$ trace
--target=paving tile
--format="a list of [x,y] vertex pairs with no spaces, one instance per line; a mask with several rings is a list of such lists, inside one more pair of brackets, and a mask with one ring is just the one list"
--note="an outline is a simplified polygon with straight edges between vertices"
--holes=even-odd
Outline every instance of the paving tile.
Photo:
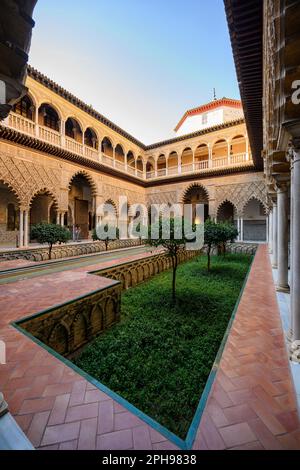
[[241,445],[253,442],[257,440],[256,436],[252,431],[248,424],[249,423],[241,423],[229,426],[224,428],[218,429],[227,447],[232,447]]
[[48,420],[50,413],[50,411],[43,411],[45,412],[36,413],[33,418],[30,426],[28,430],[27,435],[28,438],[35,447],[37,447],[40,445]]
[[90,404],[86,404],[69,407],[67,410],[65,421],[66,423],[74,421],[76,421],[89,418],[98,417],[98,407],[99,407],[98,403],[92,403]]
[[134,449],[137,450],[151,450],[152,448],[152,444],[150,436],[149,428],[146,424],[145,426],[140,426],[133,428],[132,433],[133,431],[133,441]]
[[106,434],[113,431],[114,429],[114,407],[113,400],[109,400],[109,401],[100,402],[99,405],[98,425],[98,429],[97,433],[100,434]]
[[134,414],[129,412],[124,412],[126,413],[120,413],[115,415],[114,429],[117,430],[125,429],[130,427],[131,428],[136,426],[140,426],[144,424],[144,422],[135,415]]
[[80,432],[78,440],[78,450],[94,450],[96,446],[97,423],[97,418],[93,418],[89,419],[86,419],[81,421]]
[[63,395],[58,395],[55,399],[55,400],[49,419],[49,425],[52,425],[61,424],[65,422],[65,418],[69,403],[70,398],[70,394],[65,394]]
[[97,439],[96,449],[101,450],[127,450],[133,448],[133,444],[132,429],[125,429],[127,430],[118,431],[105,434],[98,436]]
[[42,445],[49,445],[66,441],[71,441],[69,440],[77,439],[79,435],[80,425],[80,421],[76,421],[78,422],[71,423],[52,426],[47,427],[45,431],[44,436],[42,440]]
[[249,425],[252,430],[257,437],[259,441],[266,450],[282,450],[282,446],[280,442],[258,417],[255,419],[247,421]]

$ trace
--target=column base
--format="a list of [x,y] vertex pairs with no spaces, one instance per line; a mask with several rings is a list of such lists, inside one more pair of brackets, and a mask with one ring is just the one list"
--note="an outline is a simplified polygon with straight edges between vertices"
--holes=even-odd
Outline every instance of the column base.
[[296,340],[292,342],[290,348],[290,360],[293,362],[300,363],[300,340]]
[[288,285],[284,286],[282,286],[278,285],[277,287],[276,285],[276,291],[286,293],[290,293],[290,287]]
[[293,341],[293,332],[291,328],[289,328],[286,334],[286,340],[288,344],[289,342],[289,350],[291,346],[291,344]]

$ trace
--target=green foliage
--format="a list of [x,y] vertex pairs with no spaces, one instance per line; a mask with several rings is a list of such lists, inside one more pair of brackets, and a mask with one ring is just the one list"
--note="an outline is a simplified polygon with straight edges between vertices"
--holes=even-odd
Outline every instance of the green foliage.
[[[101,240],[98,236],[96,228],[93,229],[92,234],[92,238],[94,241],[98,241],[99,240],[104,241],[106,249],[106,251],[108,250],[109,242],[112,241],[119,239],[119,228],[117,227],[115,227],[115,238],[109,238],[109,236],[105,237],[107,238],[101,238]],[[109,227],[109,226],[107,223],[103,225],[100,225],[100,228],[104,230],[103,231],[107,232]]]
[[177,303],[170,307],[170,285],[171,272],[165,272],[138,286],[122,293],[121,322],[105,332],[86,347],[75,362],[81,368],[180,437],[185,438],[230,318],[251,260],[249,255],[228,255],[224,260],[214,256],[214,264],[208,277],[203,256],[178,266]]
[[70,232],[66,228],[56,224],[46,223],[43,222],[32,226],[31,231],[31,238],[37,240],[37,242],[43,244],[47,243],[49,246],[49,259],[51,259],[52,246],[57,243],[66,243],[71,237]]
[[228,241],[233,242],[236,237],[237,237],[238,233],[237,229],[231,224],[227,222],[222,223],[218,223],[208,219],[204,225],[204,243],[206,247],[207,255],[207,266],[208,272],[210,269],[210,265],[211,251],[213,247],[220,247],[219,252],[225,254],[226,250],[226,245]]
[[[180,250],[185,249],[185,247],[187,240],[183,233],[184,219],[182,218],[170,218],[169,221],[170,225],[169,236],[164,238],[163,225],[163,220],[161,217],[158,222],[149,227],[148,237],[145,242],[147,244],[151,246],[157,247],[162,246],[166,251],[168,256],[170,256],[172,260],[173,275],[172,278],[172,296],[173,302],[175,302],[176,294],[176,273],[178,265],[178,255]],[[176,227],[181,227],[182,231],[182,235],[181,238],[177,238]],[[156,239],[152,238],[154,232],[157,232],[158,236]]]

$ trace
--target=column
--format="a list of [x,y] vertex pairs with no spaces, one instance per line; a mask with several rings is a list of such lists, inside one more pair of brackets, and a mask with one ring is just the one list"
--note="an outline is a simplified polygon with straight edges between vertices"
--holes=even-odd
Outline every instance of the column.
[[61,212],[60,217],[60,225],[63,226],[64,226],[64,212]]
[[178,152],[178,174],[181,174],[181,156]]
[[292,171],[292,186],[291,191],[293,199],[292,203],[293,207],[291,224],[292,240],[292,266],[293,272],[292,276],[291,297],[291,310],[293,334],[293,342],[291,345],[292,359],[295,360],[300,361],[300,304],[299,300],[300,296],[300,246],[299,242],[300,238],[300,138],[297,147],[293,154]]
[[277,199],[278,205],[277,209],[278,225],[278,272],[277,289],[278,291],[289,292],[288,277],[288,188],[287,184],[281,184],[277,186]]
[[273,208],[271,208],[269,214],[269,233],[268,237],[269,251],[270,255],[272,252],[272,245],[273,223]]
[[29,232],[29,212],[30,211],[26,210],[24,212],[24,246],[26,247],[28,246]]
[[277,230],[278,219],[277,212],[277,200],[273,202],[273,222],[272,247],[272,266],[273,268],[277,268],[278,262],[278,249]]
[[115,154],[115,147],[113,147],[113,167],[117,166],[116,165]]
[[209,149],[209,157],[208,164],[208,168],[212,168],[212,149],[209,145],[208,151]]
[[20,209],[19,216],[19,247],[23,247],[24,245],[24,224],[23,226],[24,218],[24,213],[23,209]]
[[266,241],[268,244],[269,238],[269,218],[267,215],[266,220]]
[[35,109],[35,136],[38,137],[39,137],[39,110],[37,106]]
[[230,144],[231,143],[227,142],[227,156],[229,166],[231,162],[230,155]]
[[60,215],[58,211],[57,210],[56,217],[56,224],[59,225],[60,223]]
[[61,142],[61,146],[64,147],[65,147],[65,122],[62,120],[60,120],[60,130]]
[[158,159],[156,158],[154,161],[154,174],[156,178],[157,176],[157,171],[158,171],[157,167],[157,163]]
[[192,150],[192,170],[195,171],[195,151],[197,150]]
[[247,136],[246,139],[246,160],[249,160],[249,142]]
[[240,241],[242,241],[243,243],[244,239],[244,232],[243,217],[241,217],[240,220]]

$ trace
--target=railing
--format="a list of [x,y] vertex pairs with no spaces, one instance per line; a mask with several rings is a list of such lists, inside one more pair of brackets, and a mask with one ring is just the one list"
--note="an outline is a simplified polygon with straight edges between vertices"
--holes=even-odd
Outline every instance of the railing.
[[232,164],[236,164],[244,162],[248,160],[247,155],[246,153],[242,153],[238,154],[235,154],[230,156],[230,160]]
[[28,134],[34,136],[35,134],[35,123],[32,121],[18,114],[12,112],[9,114],[8,121],[8,126],[17,130],[23,133]]
[[157,175],[158,177],[165,176],[166,176],[166,168],[162,169],[158,169],[157,171]]
[[36,123],[18,114],[11,112],[5,122],[8,127],[15,129],[25,134],[32,136],[36,136],[42,140],[56,146],[63,147],[74,153],[81,155],[93,160],[100,161],[105,165],[115,168],[123,172],[136,176],[141,179],[151,179],[177,175],[201,171],[211,168],[215,169],[233,165],[239,165],[245,162],[252,162],[251,154],[245,153],[240,153],[228,156],[227,155],[210,160],[196,161],[192,163],[181,165],[181,169],[176,166],[158,169],[156,173],[153,169],[145,173],[141,170],[129,165],[125,166],[125,163],[113,159],[113,157],[102,153],[96,149],[82,144],[68,137],[63,138],[60,133],[54,130]]
[[121,162],[117,160],[115,160],[115,168],[120,169],[124,171],[125,171],[125,163],[123,162]]
[[39,125],[39,138],[49,143],[57,146],[61,146],[61,137],[60,133],[51,129],[47,127]]
[[212,167],[214,168],[227,166],[229,164],[228,162],[228,158],[227,156],[225,157],[221,157],[213,159],[212,160]]
[[75,140],[71,138],[67,137],[65,137],[65,144],[66,148],[70,151],[78,154],[81,155],[83,154],[83,144],[78,142]]
[[187,164],[181,165],[181,169],[182,173],[192,172],[193,170],[193,164],[191,163],[192,164]]
[[93,148],[88,146],[84,146],[84,153],[87,158],[90,158],[94,160],[99,160],[99,151]]
[[109,166],[113,167],[114,165],[113,161],[113,157],[107,155],[103,153],[102,154],[102,163],[107,164]]
[[135,175],[136,172],[135,167],[129,166],[128,164],[127,168],[127,172],[132,175]]
[[197,171],[207,169],[209,168],[209,164],[208,160],[204,160],[206,161],[199,161],[194,163],[194,170]]

